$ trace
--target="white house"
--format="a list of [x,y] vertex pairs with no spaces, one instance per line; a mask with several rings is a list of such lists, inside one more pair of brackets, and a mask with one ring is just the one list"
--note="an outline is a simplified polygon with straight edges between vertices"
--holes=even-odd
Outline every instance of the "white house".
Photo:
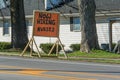
[[[112,25],[112,42],[115,43],[119,40],[120,40],[120,24],[119,20],[120,16],[120,4],[119,6],[120,0],[95,0],[96,4],[96,9],[97,7],[96,14],[96,23],[98,38],[100,47],[102,43],[103,44],[109,44],[110,42],[110,23],[111,21],[115,21]],[[79,15],[78,13],[77,0],[50,0],[53,1],[54,5],[59,5],[56,9],[52,9],[52,11],[56,11],[61,13],[60,18],[60,30],[59,35],[60,33],[60,38],[62,42],[65,46],[65,49],[69,49],[69,47],[71,44],[80,43],[81,41],[80,23]],[[51,9],[53,5],[50,4],[49,0],[24,0],[25,11],[26,17],[26,23],[28,31],[28,36],[30,39],[32,35],[32,31],[33,27],[32,25],[33,15],[33,10],[42,10]],[[3,8],[1,10],[3,14],[0,14],[0,41],[3,42],[10,42],[11,40],[11,30],[10,17],[10,13],[9,8]],[[47,43],[51,42],[51,43],[55,42],[56,38],[46,37],[39,37],[35,36],[35,41],[36,39],[37,45],[38,45],[42,43]],[[64,3],[60,2],[63,1],[67,1],[68,3],[63,6],[59,6]],[[3,15],[5,19],[3,23]],[[71,1],[73,2],[70,2]]]

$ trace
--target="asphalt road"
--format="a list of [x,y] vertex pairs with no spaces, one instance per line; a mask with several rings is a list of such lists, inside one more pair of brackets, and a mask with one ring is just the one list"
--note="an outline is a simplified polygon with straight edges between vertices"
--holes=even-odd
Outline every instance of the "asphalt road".
[[28,58],[18,57],[12,57],[0,56],[0,80],[120,80],[120,65],[112,64],[101,64],[97,63],[79,62],[71,61],[57,60],[39,59]]

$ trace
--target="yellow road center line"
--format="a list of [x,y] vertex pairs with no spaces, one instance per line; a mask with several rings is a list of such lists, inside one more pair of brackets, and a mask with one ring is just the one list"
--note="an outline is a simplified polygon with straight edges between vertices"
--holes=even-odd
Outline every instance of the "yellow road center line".
[[29,70],[31,71],[27,70],[24,70],[20,71],[0,71],[0,73],[2,73],[3,75],[3,73],[7,74],[11,74],[22,75],[27,75],[40,77],[51,78],[57,79],[58,80],[58,79],[61,80],[95,80],[97,79],[85,78],[80,78],[68,76],[63,76],[55,75],[47,74],[43,74],[44,72],[48,72],[46,71],[41,71]]
[[63,79],[67,80],[65,79],[70,80],[96,80],[96,79],[82,78],[73,77],[67,76],[63,76],[55,75],[47,74],[43,74],[41,73],[47,72],[49,71],[38,71],[40,70],[36,71],[32,70],[31,71],[25,70],[17,72],[21,74],[32,75],[39,76],[51,78],[62,79]]
[[29,70],[28,69],[26,70],[18,71],[18,73],[23,74],[31,74],[36,75],[41,74],[45,72],[46,72],[48,71],[40,70],[31,70],[33,69]]
[[[43,74],[45,72],[49,72],[51,71],[43,70],[37,69],[39,70],[35,69],[34,69],[23,67],[14,66],[0,65],[0,68],[1,68],[5,69],[6,68],[11,68],[9,70],[6,70],[8,69],[4,70],[6,71],[0,70],[0,73],[4,73],[15,74],[20,74],[27,75],[38,76],[52,78],[64,79],[71,80],[95,80],[97,79],[84,78],[80,78],[68,76],[61,76],[57,75]],[[92,76],[104,77],[111,78],[119,78],[120,80],[120,77],[118,76],[114,76],[110,75],[112,76],[108,75],[94,74],[90,73],[86,73],[80,72],[81,73],[69,72],[63,72],[61,73],[71,74],[82,74]],[[12,70],[12,69],[16,69],[16,71],[13,71]],[[60,73],[62,72],[57,71],[55,71]],[[18,72],[17,70],[18,68]],[[10,70],[11,70],[11,71],[8,71]]]

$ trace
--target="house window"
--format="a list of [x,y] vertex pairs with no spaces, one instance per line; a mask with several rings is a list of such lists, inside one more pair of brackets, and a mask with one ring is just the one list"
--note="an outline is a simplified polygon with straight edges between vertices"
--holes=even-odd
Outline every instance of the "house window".
[[29,24],[30,24],[28,19],[27,21],[26,19],[26,24],[27,34],[29,34]]
[[71,17],[70,20],[70,31],[80,31],[80,18],[78,17]]
[[3,35],[9,35],[9,29],[10,25],[9,20],[8,22],[7,20],[3,22]]

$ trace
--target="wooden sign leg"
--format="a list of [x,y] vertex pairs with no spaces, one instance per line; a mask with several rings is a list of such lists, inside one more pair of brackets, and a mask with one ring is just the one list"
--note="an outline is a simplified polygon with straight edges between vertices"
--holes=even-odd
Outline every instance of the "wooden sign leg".
[[31,46],[30,55],[31,56],[32,56],[33,50],[33,41],[35,45],[35,46],[37,49],[38,53],[38,57],[41,57],[40,52],[34,39],[34,38],[33,36],[27,44],[23,51],[20,55],[21,56],[23,56],[29,45]]
[[33,53],[32,55],[33,51],[33,40],[34,38],[32,36],[31,45],[30,55],[32,58]]
[[59,53],[58,49],[59,51],[59,41],[57,39],[56,46],[56,55],[57,57]]
[[48,55],[49,56],[53,50],[57,43],[57,41],[56,41],[49,52]]
[[60,45],[62,49],[64,52],[65,53],[63,53],[66,59],[68,58],[65,52],[65,50],[59,37],[58,40],[60,43]]
[[37,49],[38,53],[38,57],[41,57],[40,52],[36,43],[33,37],[33,41]]
[[20,55],[21,56],[23,56],[29,45],[33,39],[31,38],[29,42],[27,44],[23,51]]

